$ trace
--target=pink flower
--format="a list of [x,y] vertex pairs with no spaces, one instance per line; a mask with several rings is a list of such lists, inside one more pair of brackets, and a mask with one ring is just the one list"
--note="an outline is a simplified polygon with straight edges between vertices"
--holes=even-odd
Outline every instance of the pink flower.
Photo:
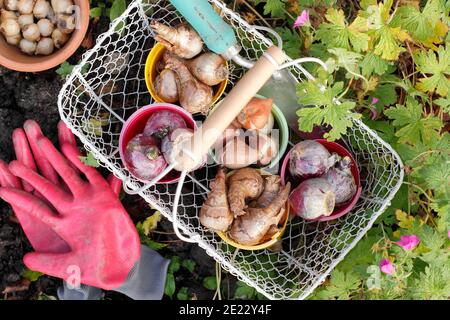
[[377,104],[379,101],[379,99],[375,97],[373,97],[372,100],[372,105]]
[[405,250],[412,250],[419,244],[420,240],[416,235],[405,235],[400,237],[400,241],[396,242],[395,243],[402,247]]
[[382,259],[379,265],[381,272],[388,274],[392,274],[395,272],[395,268],[394,267],[388,259]]
[[293,27],[296,28],[297,28],[304,25],[309,22],[309,11],[307,10],[303,10],[299,16],[297,18],[294,23]]
[[450,240],[450,228],[448,231],[448,237]]

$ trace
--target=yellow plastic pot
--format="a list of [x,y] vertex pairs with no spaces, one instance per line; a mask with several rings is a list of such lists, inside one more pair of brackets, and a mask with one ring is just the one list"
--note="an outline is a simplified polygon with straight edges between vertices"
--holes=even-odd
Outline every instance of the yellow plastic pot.
[[[147,58],[145,66],[145,79],[147,88],[151,95],[153,99],[157,102],[166,102],[157,94],[153,84],[158,74],[156,66],[157,66],[158,62],[162,60],[163,55],[167,49],[164,45],[160,43],[156,43],[150,52]],[[213,97],[213,104],[217,102],[220,98],[224,92],[228,83],[228,78],[219,84],[213,87],[214,96]],[[226,64],[228,69],[228,62],[227,64]]]
[[[282,237],[286,229],[289,218],[289,214],[290,208],[289,201],[286,201],[285,207],[281,210],[285,210],[284,214],[279,223],[278,226],[280,229],[279,231],[270,237],[263,239],[261,243],[251,246],[241,244],[235,241],[229,237],[226,233],[222,232],[216,232],[220,238],[228,244],[234,247],[245,250],[260,250],[268,248],[272,246],[279,241]],[[266,176],[270,175],[270,174],[260,169],[261,176]],[[236,171],[234,170],[227,174],[227,179]]]

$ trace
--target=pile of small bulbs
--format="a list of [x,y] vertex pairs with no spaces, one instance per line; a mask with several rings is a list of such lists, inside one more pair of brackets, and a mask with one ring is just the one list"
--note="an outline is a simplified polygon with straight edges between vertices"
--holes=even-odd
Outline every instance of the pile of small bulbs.
[[3,35],[8,43],[19,47],[21,51],[29,55],[49,55],[53,53],[55,49],[60,49],[69,39],[70,35],[74,30],[76,26],[76,21],[75,16],[71,14],[73,4],[73,0],[0,0],[0,31]]

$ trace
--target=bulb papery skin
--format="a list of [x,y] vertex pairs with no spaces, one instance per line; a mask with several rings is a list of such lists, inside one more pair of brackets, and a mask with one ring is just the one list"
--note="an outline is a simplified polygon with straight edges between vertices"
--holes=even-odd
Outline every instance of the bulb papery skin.
[[18,46],[22,38],[20,34],[18,34],[14,36],[6,37],[6,40],[8,44]]
[[40,33],[39,28],[37,24],[33,23],[34,24],[27,25],[23,28],[22,33],[23,37],[27,40],[32,41],[38,41],[40,37]]
[[351,169],[352,163],[350,157],[345,157],[340,161],[323,176],[333,187],[334,192],[336,197],[336,204],[340,205],[349,201],[357,192],[357,188],[355,180],[352,174]]
[[200,55],[200,56],[188,62],[187,64],[190,70],[195,77],[202,82],[210,86],[216,85],[227,79],[228,75],[228,69],[225,60],[221,56],[214,53],[209,52]]
[[290,204],[293,210],[293,213],[305,219],[309,220],[318,218],[322,216],[328,216],[332,214],[335,206],[335,197],[332,186],[326,179],[320,178],[313,178],[304,181],[292,191],[289,197]]
[[329,151],[322,145],[318,142],[313,140],[304,140],[297,144],[296,144],[291,152],[289,163],[289,170],[292,175],[304,178],[317,177],[325,173],[334,165],[337,160],[337,155],[331,155]]
[[41,36],[46,37],[50,37],[54,30],[54,25],[47,19],[40,19],[37,24],[40,32]]
[[68,41],[69,37],[70,36],[64,33],[60,30],[59,29],[55,29],[52,33],[52,35],[51,36],[54,43],[54,46],[59,49],[64,46],[64,44]]
[[29,55],[33,55],[35,53],[37,44],[35,43],[37,42],[26,40],[28,39],[22,39],[19,44],[19,46],[22,51],[23,52]]
[[38,43],[37,45],[36,52],[37,56],[38,54],[45,55],[49,55],[53,53],[54,49],[54,44],[52,39],[50,38],[41,38]]
[[30,14],[34,11],[33,10],[35,3],[36,0],[19,0],[17,7],[18,10],[20,14]]
[[65,33],[66,34],[71,34],[74,30],[76,26],[76,21],[75,16],[62,14],[57,16],[57,20],[56,25],[57,23],[57,28],[61,30],[61,32]]
[[0,23],[1,23],[9,19],[18,20],[18,16],[12,11],[4,10],[6,9],[1,9],[0,12]]
[[171,103],[177,102],[179,99],[179,95],[177,81],[177,77],[176,73],[172,70],[168,69],[164,69],[160,73],[155,80],[154,85],[155,90],[157,94],[160,98],[166,102]]
[[51,5],[55,13],[69,13],[68,11],[70,10],[73,5],[73,1],[71,0],[51,0]]
[[33,24],[34,22],[34,18],[32,14],[27,14],[25,15],[20,15],[18,18],[18,22],[21,29],[23,29],[26,25]]
[[20,34],[20,27],[18,22],[16,21],[18,20],[11,19],[7,19],[0,24],[0,32],[6,37],[16,36],[16,35]]
[[6,8],[7,9],[11,11],[17,11],[18,9],[18,0],[4,0],[4,4]]

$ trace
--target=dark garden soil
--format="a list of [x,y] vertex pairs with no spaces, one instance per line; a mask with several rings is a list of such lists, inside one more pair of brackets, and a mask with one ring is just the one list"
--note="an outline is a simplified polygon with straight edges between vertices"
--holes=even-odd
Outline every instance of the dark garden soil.
[[[57,99],[59,91],[64,81],[56,72],[56,69],[37,74],[13,72],[0,66],[0,158],[8,162],[14,159],[11,137],[12,131],[16,128],[22,126],[25,119],[34,119],[40,124],[45,134],[56,143],[56,128],[59,118],[57,107]],[[42,299],[55,297],[57,287],[61,285],[61,280],[43,275],[37,281],[29,281],[22,276],[25,270],[22,260],[24,254],[33,250],[30,245],[15,218],[9,205],[0,200],[0,299]],[[211,299],[214,292],[203,288],[203,278],[215,275],[215,262],[199,247],[182,242],[173,234],[171,223],[163,219],[157,229],[165,233],[157,235],[154,240],[168,244],[168,246],[160,251],[162,255],[168,258],[179,256],[181,260],[186,259],[192,259],[197,264],[193,273],[181,268],[175,275],[177,292],[182,287],[187,287],[190,298],[205,299]],[[141,221],[151,214],[151,210],[143,210],[149,206],[138,196],[126,196],[122,201],[135,222]],[[90,36],[94,39],[107,27],[107,23],[98,23],[92,28]],[[105,299],[128,299],[119,293],[107,292]],[[78,60],[83,50],[82,48],[68,61],[74,65]],[[231,288],[236,281],[229,277]]]

